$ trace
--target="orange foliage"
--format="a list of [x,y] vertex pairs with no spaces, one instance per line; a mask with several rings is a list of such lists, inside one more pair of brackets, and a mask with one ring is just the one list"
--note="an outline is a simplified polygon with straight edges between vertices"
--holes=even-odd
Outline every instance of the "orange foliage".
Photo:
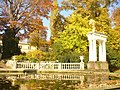
[[[0,0],[0,26],[3,26],[5,31],[5,29],[10,30],[15,30],[16,34],[20,35],[25,36],[34,31],[35,30],[44,30],[47,28],[43,26],[43,23],[41,17],[49,18],[48,15],[50,11],[53,6],[52,5],[52,0]],[[24,34],[21,34],[20,30],[24,30]]]
[[119,26],[120,28],[120,8],[116,8],[118,9],[115,9],[113,13],[112,18],[114,22],[115,26]]

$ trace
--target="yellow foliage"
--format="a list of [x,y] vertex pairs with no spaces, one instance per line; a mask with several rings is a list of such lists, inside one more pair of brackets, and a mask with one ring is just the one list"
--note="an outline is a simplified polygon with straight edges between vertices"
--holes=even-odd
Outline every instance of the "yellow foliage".
[[46,53],[40,50],[33,50],[35,51],[31,51],[26,54],[27,57],[32,58],[39,60],[43,60],[46,54]]

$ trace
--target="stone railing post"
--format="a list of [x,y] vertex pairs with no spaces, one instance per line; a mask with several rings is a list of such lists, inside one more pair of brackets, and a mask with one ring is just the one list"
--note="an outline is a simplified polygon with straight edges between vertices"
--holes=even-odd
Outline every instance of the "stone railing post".
[[13,61],[13,69],[17,69],[17,62],[15,61]]
[[80,70],[84,70],[84,62],[80,62]]
[[84,56],[80,56],[80,61],[81,59],[80,66],[80,70],[84,70],[84,61],[83,63]]
[[58,63],[58,69],[61,70],[61,63]]
[[40,64],[38,63],[36,63],[36,69],[39,70],[40,68]]

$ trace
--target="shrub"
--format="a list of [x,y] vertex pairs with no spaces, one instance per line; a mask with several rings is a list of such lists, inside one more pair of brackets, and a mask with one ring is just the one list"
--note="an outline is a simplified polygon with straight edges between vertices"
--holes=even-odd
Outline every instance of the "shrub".
[[15,55],[12,57],[12,60],[14,56],[16,57],[14,58],[18,61],[25,61],[29,59],[24,55]]
[[33,62],[38,61],[45,61],[45,57],[46,53],[42,51],[38,50],[33,50],[35,51],[31,51],[26,54],[27,58],[31,61],[35,61]]

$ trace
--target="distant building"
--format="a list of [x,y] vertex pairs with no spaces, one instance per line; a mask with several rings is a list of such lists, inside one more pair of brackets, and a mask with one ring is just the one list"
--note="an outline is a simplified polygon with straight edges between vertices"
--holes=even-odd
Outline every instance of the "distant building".
[[[20,47],[22,53],[26,53],[30,51],[36,50],[37,48],[33,46],[32,47],[29,43],[23,42],[19,42],[18,46]],[[3,46],[2,41],[1,39],[0,41],[0,47],[2,47]]]
[[22,53],[26,53],[30,51],[37,50],[37,48],[33,46],[32,47],[29,43],[23,42],[19,42],[18,46],[20,47]]
[[[18,47],[19,45],[20,48],[22,53],[26,53],[30,51],[38,49],[35,47],[30,45],[30,43],[24,42],[19,41]],[[0,34],[0,53],[2,50],[2,45],[3,47],[2,40],[3,36],[4,35]]]

